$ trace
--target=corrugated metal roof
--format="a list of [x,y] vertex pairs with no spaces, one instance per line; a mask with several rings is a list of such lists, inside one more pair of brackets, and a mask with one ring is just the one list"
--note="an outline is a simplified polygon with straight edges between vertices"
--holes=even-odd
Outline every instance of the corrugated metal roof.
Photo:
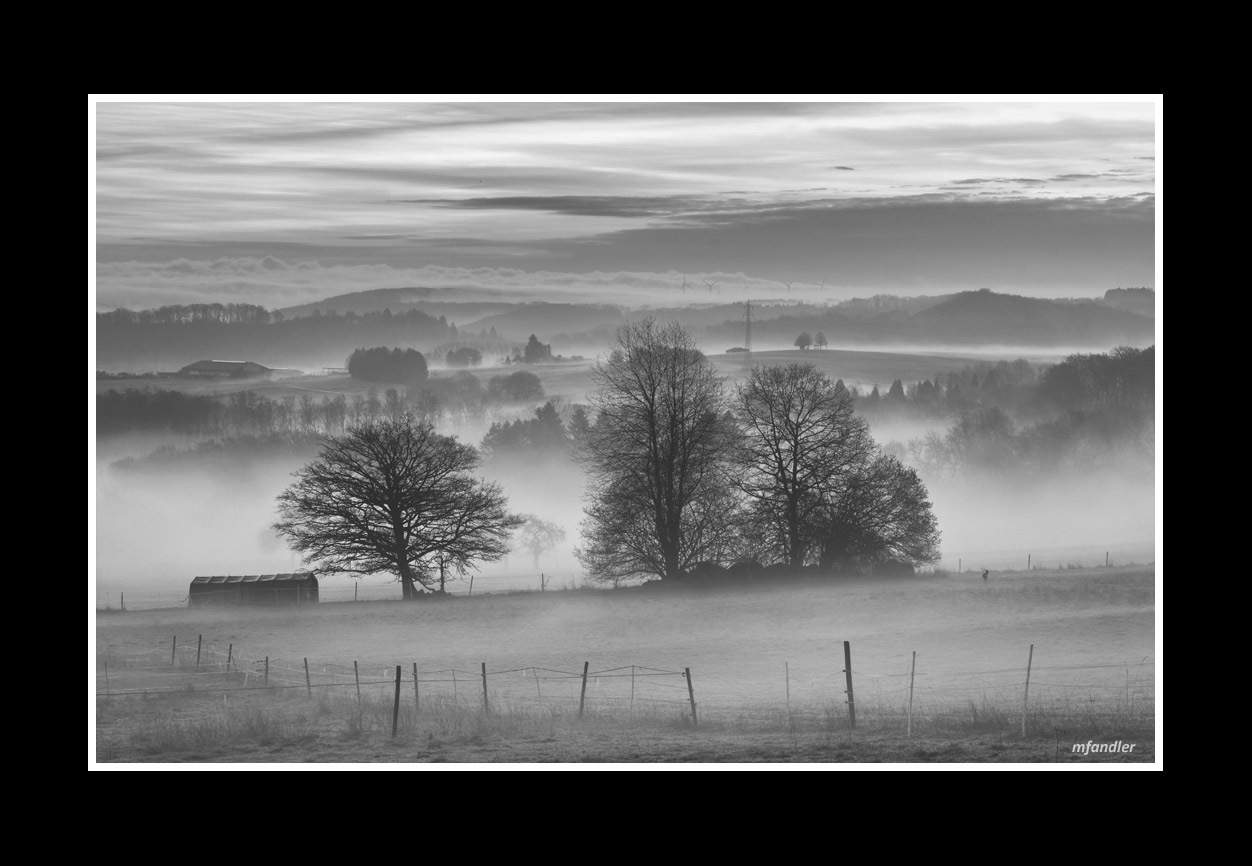
[[192,586],[203,585],[243,584],[254,583],[289,582],[316,583],[316,577],[310,573],[288,573],[284,574],[240,575],[195,576],[191,582]]
[[181,371],[220,372],[237,372],[245,370],[264,370],[269,369],[255,362],[245,361],[213,360],[202,360],[185,366]]

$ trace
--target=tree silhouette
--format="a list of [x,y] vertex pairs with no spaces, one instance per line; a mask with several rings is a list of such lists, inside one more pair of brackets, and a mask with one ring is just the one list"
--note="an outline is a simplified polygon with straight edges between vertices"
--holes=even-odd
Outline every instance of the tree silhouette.
[[432,570],[440,564],[462,572],[478,561],[497,561],[508,552],[510,535],[523,519],[506,511],[506,500],[499,485],[473,478],[469,473],[477,466],[477,452],[406,414],[398,419],[369,423],[326,441],[317,459],[296,473],[297,481],[277,497],[280,519],[273,526],[316,572],[357,574],[392,573],[398,576],[405,600],[415,597],[415,585],[432,586]]
[[738,459],[737,487],[751,500],[756,531],[770,542],[784,563],[794,566],[805,565],[813,543],[812,531],[815,514],[828,506],[827,498],[835,493],[845,478],[868,459],[874,447],[867,423],[854,413],[852,398],[845,388],[808,363],[754,368],[736,392],[737,415],[745,438]]
[[613,580],[650,574],[673,580],[698,561],[718,558],[736,535],[731,518],[736,508],[727,483],[728,458],[734,431],[723,414],[726,408],[722,387],[710,362],[696,348],[692,337],[676,322],[662,327],[649,318],[620,328],[610,357],[593,367],[593,380],[598,387],[590,398],[596,419],[578,434],[580,454],[588,472],[591,495],[583,527],[584,546],[575,552],[594,579]]
[[558,524],[544,520],[535,515],[527,515],[517,535],[517,547],[531,554],[535,570],[539,570],[539,560],[542,553],[553,549],[565,539],[565,531]]

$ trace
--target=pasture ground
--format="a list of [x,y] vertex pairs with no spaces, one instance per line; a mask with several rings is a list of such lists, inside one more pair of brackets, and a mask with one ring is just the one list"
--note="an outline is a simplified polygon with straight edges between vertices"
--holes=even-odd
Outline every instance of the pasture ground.
[[[992,583],[970,574],[704,588],[659,586],[606,591],[495,594],[430,602],[329,603],[297,609],[196,608],[97,614],[91,689],[96,759],[103,762],[204,762],[693,763],[888,763],[1155,762],[1155,568],[1141,566],[1005,573]],[[849,731],[843,683],[842,640],[852,642],[858,728]],[[1133,753],[1074,755],[1071,746],[1090,741],[1136,743]],[[1034,644],[1026,737],[1021,736],[1027,645]],[[912,652],[917,652],[913,737],[905,736]],[[391,738],[395,664],[404,670],[397,738]],[[583,661],[593,670],[584,718],[577,715]],[[700,726],[691,726],[684,668],[691,668]],[[272,688],[257,688],[258,658],[273,663]],[[202,670],[192,672],[189,651],[198,639],[207,647]],[[489,713],[481,705],[480,664],[489,668]],[[421,710],[414,707],[410,669],[421,668]],[[352,684],[353,662],[359,663],[364,685],[359,703]],[[121,660],[150,657],[157,662],[126,671]],[[306,657],[314,673],[311,697],[300,664]],[[103,659],[114,659],[107,687],[100,677]],[[180,636],[177,665],[168,665],[174,635]],[[227,646],[235,657],[230,673],[221,664]],[[450,684],[445,671],[460,669],[461,682]]]

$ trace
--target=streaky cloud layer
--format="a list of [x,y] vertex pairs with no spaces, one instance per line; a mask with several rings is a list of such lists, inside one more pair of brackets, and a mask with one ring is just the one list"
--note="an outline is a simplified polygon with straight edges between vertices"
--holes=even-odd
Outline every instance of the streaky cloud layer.
[[[426,283],[446,274],[480,273],[484,290],[519,285],[542,296],[565,297],[582,289],[607,302],[654,303],[676,273],[739,274],[763,286],[796,280],[832,294],[939,291],[985,286],[1031,294],[1097,294],[1117,285],[1151,285],[1155,276],[1155,112],[1153,103],[657,102],[634,103],[510,102],[102,103],[97,103],[97,307],[234,299],[279,306],[345,290]],[[604,273],[640,275],[623,283],[603,280]]]

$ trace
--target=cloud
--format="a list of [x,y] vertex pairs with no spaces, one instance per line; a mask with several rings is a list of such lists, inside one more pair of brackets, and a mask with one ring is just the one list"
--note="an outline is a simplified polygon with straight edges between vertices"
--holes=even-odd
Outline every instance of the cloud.
[[640,305],[669,300],[683,278],[749,280],[744,297],[776,296],[779,280],[797,280],[796,296],[823,300],[853,292],[943,292],[985,285],[1030,294],[1094,295],[1117,285],[1150,285],[1155,273],[1154,198],[1148,195],[1052,199],[924,195],[880,200],[821,200],[754,205],[686,216],[679,222],[602,233],[591,238],[505,244],[491,238],[381,239],[370,245],[233,244],[228,248],[248,254],[214,257],[222,245],[113,245],[103,249],[104,259],[97,266],[97,304],[102,308],[232,300],[281,307],[357,290],[403,286],[433,286],[460,300],[476,297],[597,302]]
[[993,183],[1003,183],[1036,185],[1044,182],[1036,178],[1028,178],[1022,177],[1016,178],[997,177],[993,178],[971,178],[955,180],[950,183],[961,185],[971,185]]
[[725,204],[705,199],[682,196],[648,197],[613,196],[510,196],[457,199],[434,199],[392,200],[397,204],[419,204],[442,208],[478,210],[533,210],[579,216],[604,217],[626,217],[630,218],[670,216],[695,209],[714,207]]

